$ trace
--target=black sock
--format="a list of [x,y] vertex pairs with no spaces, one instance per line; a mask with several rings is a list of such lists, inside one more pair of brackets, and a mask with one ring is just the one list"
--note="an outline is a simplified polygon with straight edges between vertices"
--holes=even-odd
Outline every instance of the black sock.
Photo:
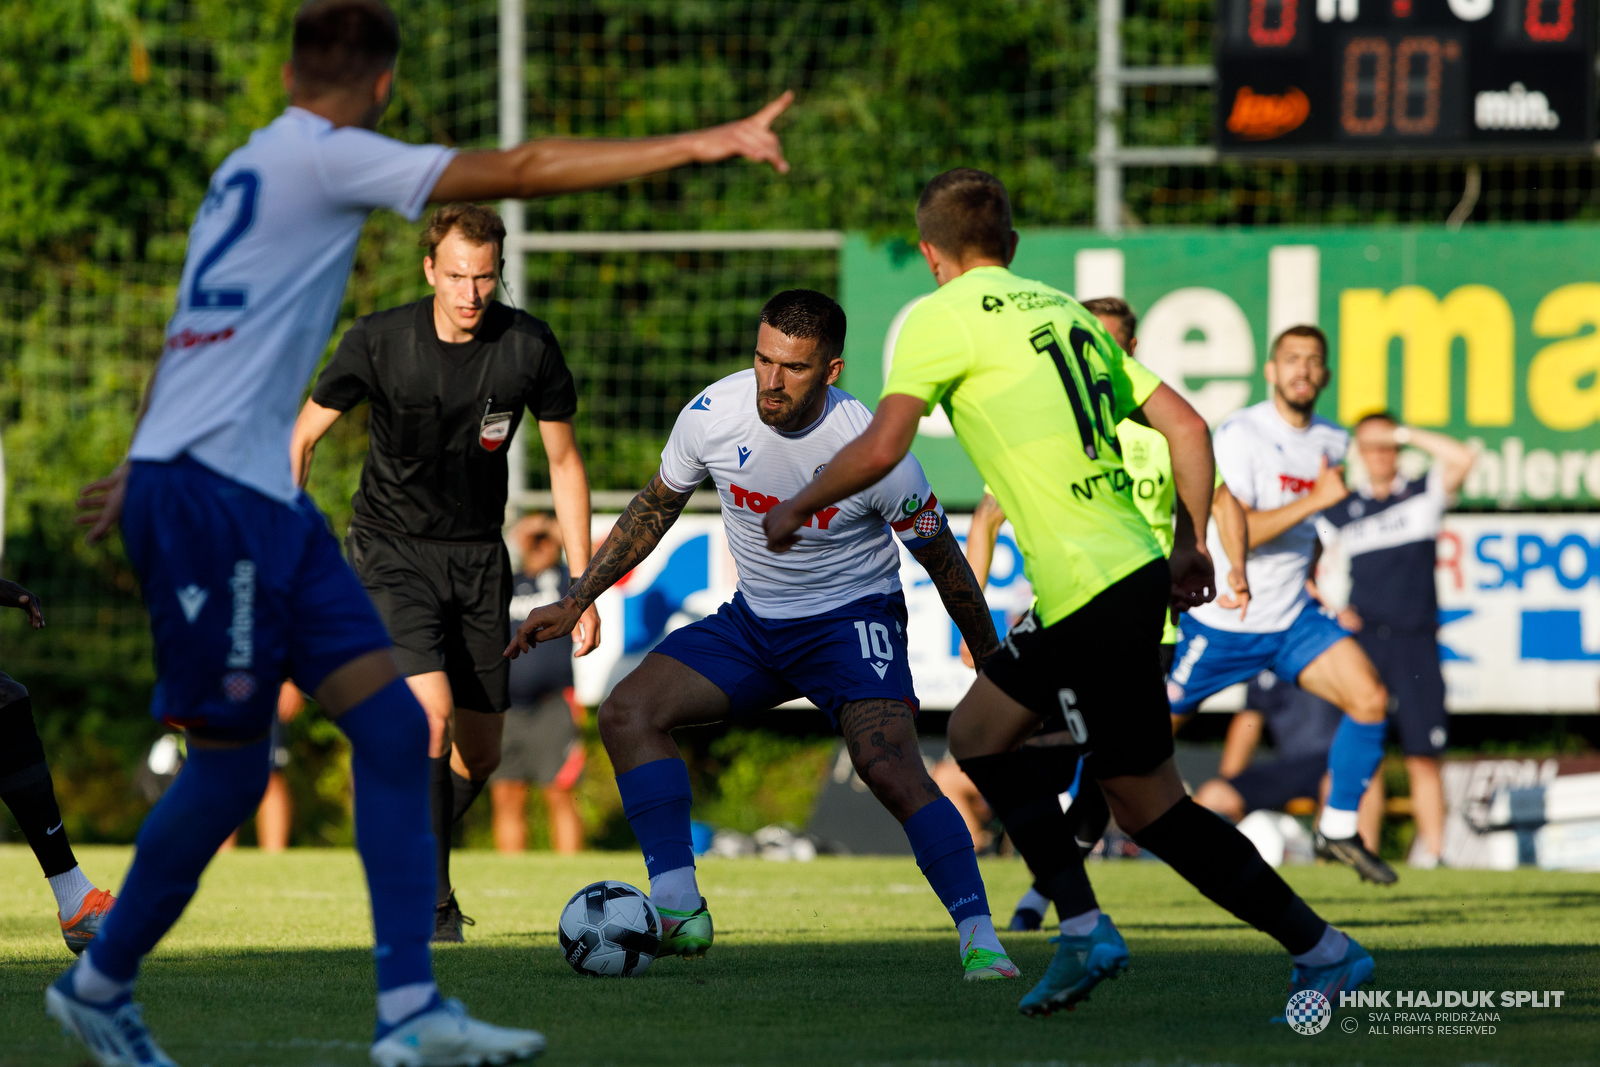
[[477,781],[462,777],[452,770],[450,774],[452,791],[452,822],[459,822],[487,784],[487,780]]
[[36,731],[30,698],[24,697],[0,708],[0,795],[23,832],[47,877],[66,873],[77,865],[63,826],[42,744]]
[[431,800],[433,828],[436,844],[437,904],[446,904],[452,893],[450,878],[450,853],[455,799],[452,780],[449,749],[445,755],[431,759]]
[[1028,864],[1039,892],[1054,902],[1059,916],[1066,919],[1098,907],[1069,823],[1059,804],[1058,793],[1032,760],[1020,751],[958,760],[958,764],[979,789]]
[[1132,838],[1142,847],[1160,857],[1208,898],[1249,924],[1278,940],[1293,955],[1307,952],[1317,944],[1327,926],[1261,857],[1253,845],[1231,824],[1186,797]]

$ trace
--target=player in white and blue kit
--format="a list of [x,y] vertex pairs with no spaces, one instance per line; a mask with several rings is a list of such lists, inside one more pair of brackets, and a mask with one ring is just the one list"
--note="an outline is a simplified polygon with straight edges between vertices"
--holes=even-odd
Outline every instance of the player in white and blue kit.
[[728,544],[739,570],[738,593],[718,613],[670,633],[600,706],[599,721],[627,815],[644,852],[654,901],[663,916],[663,954],[703,956],[714,938],[709,908],[696,883],[690,836],[691,782],[670,730],[762,711],[803,695],[825,712],[845,739],[859,776],[904,827],[925,876],[957,925],[965,979],[1008,979],[1019,974],[995,935],[971,837],[958,811],[931,780],[922,762],[914,722],[918,706],[908,662],[898,539],[927,570],[980,667],[999,647],[984,596],[917,461],[908,455],[878,484],[810,516],[794,549],[782,555],[768,551],[761,517],[799,492],[841,447],[867,427],[873,415],[862,403],[832,385],[843,368],[844,312],[828,296],[804,289],[773,296],[762,311],[753,368],[715,382],[683,409],[663,453],[660,472],[634,500],[564,601],[531,612],[507,655],[570,632],[588,605],[650,553],[701,482],[711,476],[720,495]]
[[[1392,869],[1364,846],[1357,832],[1358,802],[1382,759],[1388,695],[1373,666],[1351,635],[1306,590],[1317,539],[1315,516],[1347,496],[1341,466],[1349,446],[1349,433],[1313,412],[1317,397],[1328,382],[1326,337],[1315,326],[1295,326],[1276,338],[1265,371],[1273,393],[1267,400],[1230,415],[1215,432],[1213,445],[1218,469],[1234,497],[1246,508],[1250,549],[1247,561],[1252,597],[1246,617],[1210,602],[1184,615],[1167,689],[1174,716],[1190,715],[1206,697],[1267,670],[1338,706],[1345,713],[1329,753],[1330,794],[1319,819],[1316,838],[1319,854],[1351,866],[1365,879],[1387,884],[1397,880]],[[1214,530],[1207,544],[1219,569],[1228,555]]]
[[498,153],[402,144],[372,132],[390,97],[399,40],[396,18],[380,0],[313,0],[298,11],[285,81],[292,105],[217,168],[191,230],[178,299],[127,464],[83,492],[92,541],[119,521],[152,618],[158,677],[152,713],[188,733],[189,763],[141,827],[134,861],[115,907],[88,953],[48,989],[47,1009],[103,1065],[173,1065],[147,1031],[130,994],[139,964],[180,916],[217,846],[256,808],[268,778],[268,736],[281,681],[289,676],[336,720],[351,742],[357,838],[372,898],[379,1020],[370,1057],[380,1065],[505,1063],[543,1051],[542,1035],[481,1024],[438,996],[429,955],[434,888],[425,715],[396,668],[387,634],[320,514],[290,476],[289,437],[307,380],[330,339],[363,223],[380,206],[415,220],[428,201],[523,197],[595,187],[685,163],[742,155],[787,169],[769,125],[787,99],[742,122],[685,135],[636,141],[539,141]]

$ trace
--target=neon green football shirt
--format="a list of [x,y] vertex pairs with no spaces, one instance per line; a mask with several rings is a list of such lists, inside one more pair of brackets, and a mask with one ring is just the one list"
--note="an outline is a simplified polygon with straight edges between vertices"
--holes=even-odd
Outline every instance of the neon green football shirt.
[[957,437],[1012,522],[1044,626],[1060,621],[1110,586],[1163,554],[1148,522],[1135,505],[1116,426],[1154,392],[1161,379],[1125,355],[1096,318],[1071,297],[1043,283],[1021,278],[1002,267],[984,266],[969,271],[915,305],[901,328],[884,394],[906,394],[946,409]]
[[[1168,440],[1160,432],[1130,420],[1125,420],[1117,426],[1124,465],[1132,481],[1131,489],[1135,505],[1144,517],[1164,554],[1170,555],[1174,543],[1173,516],[1175,496]],[[1177,642],[1178,630],[1168,615],[1161,643],[1170,644]]]

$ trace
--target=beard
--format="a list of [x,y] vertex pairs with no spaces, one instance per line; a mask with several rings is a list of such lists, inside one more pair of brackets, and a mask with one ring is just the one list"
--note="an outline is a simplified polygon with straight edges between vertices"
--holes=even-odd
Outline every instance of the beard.
[[[800,421],[807,419],[817,397],[828,387],[826,382],[819,379],[818,384],[804,394],[798,396],[789,393],[764,390],[758,391],[758,416],[763,423],[783,431],[790,432],[804,428]],[[779,400],[784,406],[770,413],[761,406],[761,401],[767,399]]]
[[1287,406],[1293,410],[1302,414],[1309,414],[1313,412],[1320,391],[1313,389],[1308,399],[1302,401],[1298,401],[1289,396],[1282,387],[1277,387],[1275,391],[1278,398]]

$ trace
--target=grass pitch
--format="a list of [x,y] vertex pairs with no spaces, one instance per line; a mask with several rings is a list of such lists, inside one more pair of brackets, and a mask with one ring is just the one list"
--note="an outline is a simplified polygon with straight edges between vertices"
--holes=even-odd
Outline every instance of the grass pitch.
[[[1376,988],[1395,990],[1565,990],[1560,1009],[1497,1008],[1492,1035],[1396,1034],[1368,1011],[1341,1010],[1326,1031],[1308,1038],[1266,1021],[1284,1007],[1288,966],[1277,946],[1211,905],[1159,863],[1120,862],[1090,866],[1103,908],[1116,918],[1132,949],[1132,970],[1073,1012],[1042,1020],[1022,1019],[1014,1006],[1051,957],[1045,933],[1004,935],[1024,981],[962,983],[953,928],[910,859],[823,859],[807,864],[709,860],[700,873],[717,925],[717,944],[705,962],[663,960],[638,979],[581,979],[559,957],[554,928],[559,909],[578,887],[604,877],[647,882],[637,854],[594,853],[572,858],[467,852],[454,864],[461,902],[477,920],[465,944],[435,953],[441,986],[487,1020],[541,1028],[550,1038],[549,1064],[957,1064],[1188,1063],[1584,1063],[1600,1059],[1600,876],[1535,872],[1404,872],[1396,888],[1365,887],[1343,868],[1295,868],[1286,876],[1320,912],[1367,944],[1378,961]],[[364,881],[352,852],[301,850],[277,857],[239,851],[214,862],[187,914],[146,965],[138,993],[157,1036],[183,1067],[365,1064],[374,992]],[[0,1066],[72,1067],[89,1062],[43,1015],[43,987],[71,961],[56,931],[49,891],[27,849],[0,846]],[[994,908],[1006,914],[1028,878],[1020,862],[992,859],[983,868]],[[102,886],[118,885],[129,849],[82,848],[84,868]]]

